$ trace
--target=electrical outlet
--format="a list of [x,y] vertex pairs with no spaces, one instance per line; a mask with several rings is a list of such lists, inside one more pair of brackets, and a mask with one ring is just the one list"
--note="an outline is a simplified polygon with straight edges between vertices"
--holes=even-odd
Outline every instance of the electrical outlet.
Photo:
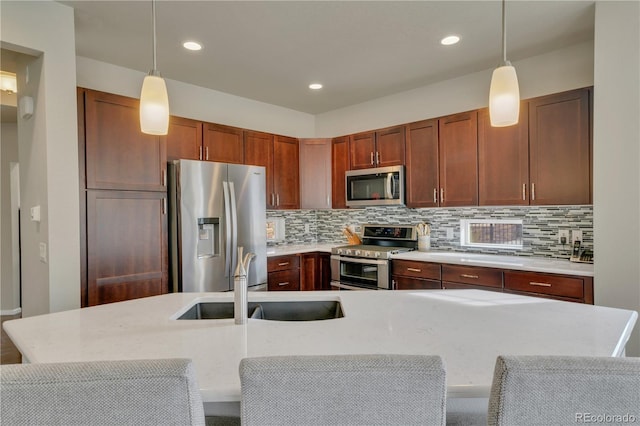
[[43,242],[40,242],[39,245],[39,257],[41,262],[46,263],[47,263],[47,244]]
[[564,229],[560,229],[558,233],[558,243],[562,244],[564,245],[569,243],[569,230]]
[[582,230],[572,230],[572,237],[571,242],[573,245],[576,241],[580,241],[582,244],[583,239]]

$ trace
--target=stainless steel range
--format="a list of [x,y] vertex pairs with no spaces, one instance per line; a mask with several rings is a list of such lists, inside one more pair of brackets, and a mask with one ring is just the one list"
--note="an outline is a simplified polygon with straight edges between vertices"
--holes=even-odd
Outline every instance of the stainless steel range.
[[415,250],[417,243],[417,234],[414,226],[386,225],[364,225],[362,236],[363,245],[349,245],[332,248],[331,265],[332,281],[331,285],[335,289],[362,290],[392,289],[390,274],[390,260],[392,255],[397,253]]

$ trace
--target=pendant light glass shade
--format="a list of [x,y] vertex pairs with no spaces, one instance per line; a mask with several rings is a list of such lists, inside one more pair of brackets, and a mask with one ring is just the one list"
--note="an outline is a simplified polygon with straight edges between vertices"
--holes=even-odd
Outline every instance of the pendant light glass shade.
[[144,77],[140,98],[140,126],[143,133],[154,135],[166,135],[168,132],[169,118],[169,108],[168,95],[165,82],[157,70],[156,57],[156,21],[155,0],[152,0],[153,47],[153,68],[145,78]]
[[505,65],[494,69],[492,76],[489,98],[489,107],[491,126],[496,127],[503,127],[517,124],[519,119],[519,108],[520,104],[519,87],[516,72],[514,67],[510,65]]
[[505,0],[502,0],[502,65],[497,68],[493,71],[489,96],[489,110],[491,126],[496,127],[504,127],[517,124],[519,119],[519,110],[520,102],[519,87],[515,69],[507,59],[506,54],[506,23]]
[[166,135],[168,132],[169,118],[169,107],[167,90],[164,79],[158,75],[149,74],[144,79],[141,92],[140,101],[140,126],[143,133],[154,135]]

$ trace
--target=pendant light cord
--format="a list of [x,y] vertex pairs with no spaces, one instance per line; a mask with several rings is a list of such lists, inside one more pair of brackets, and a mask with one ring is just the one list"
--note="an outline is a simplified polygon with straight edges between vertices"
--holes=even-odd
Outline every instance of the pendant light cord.
[[155,0],[152,0],[152,18],[153,36],[152,41],[153,39],[153,71],[157,73],[157,68],[156,51],[157,47],[156,46],[156,15]]
[[507,65],[508,63],[506,53],[506,25],[505,0],[502,0],[502,45],[503,61],[503,65]]

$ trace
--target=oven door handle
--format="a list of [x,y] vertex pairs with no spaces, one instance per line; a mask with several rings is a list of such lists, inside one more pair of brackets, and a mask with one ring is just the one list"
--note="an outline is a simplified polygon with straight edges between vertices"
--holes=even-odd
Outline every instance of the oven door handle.
[[332,255],[331,258],[337,260],[341,262],[358,263],[363,264],[367,264],[384,265],[388,263],[388,260],[380,260],[365,258],[359,258],[349,257],[337,255]]
[[377,290],[377,288],[366,288],[349,285],[338,282],[332,281],[330,286],[345,290],[362,291],[373,290]]
[[393,173],[391,172],[387,174],[386,184],[386,188],[387,194],[386,199],[390,199],[388,200],[394,199],[393,188],[392,189],[393,177]]

